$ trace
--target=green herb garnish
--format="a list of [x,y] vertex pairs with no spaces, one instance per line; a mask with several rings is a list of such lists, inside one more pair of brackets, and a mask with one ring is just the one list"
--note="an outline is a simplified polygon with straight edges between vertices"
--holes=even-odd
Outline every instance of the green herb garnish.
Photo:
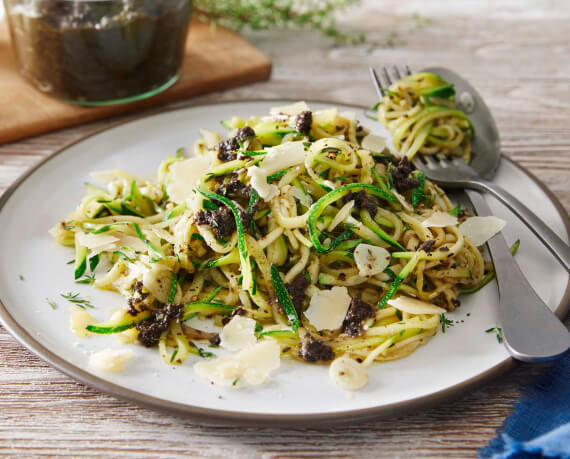
[[503,332],[501,327],[495,326],[484,331],[487,333],[495,332],[498,343],[503,343]]
[[447,327],[453,326],[454,324],[452,320],[447,319],[444,313],[441,313],[439,316],[442,332],[445,333]]
[[61,292],[60,296],[73,304],[83,309],[90,308],[94,308],[94,307],[90,302],[89,300],[80,297],[78,292],[74,294],[70,292],[64,294],[62,293]]

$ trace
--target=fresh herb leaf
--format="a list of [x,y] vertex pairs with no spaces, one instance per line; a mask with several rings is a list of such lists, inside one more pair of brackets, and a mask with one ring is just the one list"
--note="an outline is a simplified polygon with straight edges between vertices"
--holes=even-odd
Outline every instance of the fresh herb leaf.
[[255,333],[259,332],[263,330],[263,326],[260,324],[256,324],[254,331]]
[[210,358],[215,356],[216,355],[210,352],[204,351],[202,348],[198,348],[198,353],[200,357],[206,358]]
[[181,147],[176,150],[176,157],[180,159],[180,158],[184,158],[185,148],[183,147]]
[[83,309],[90,308],[94,308],[94,307],[90,302],[88,299],[81,298],[78,293],[73,293],[69,292],[67,293],[61,293],[60,296],[75,305]]
[[442,332],[445,333],[447,327],[453,326],[454,324],[452,320],[447,319],[444,313],[441,313],[439,316]]
[[82,278],[78,280],[75,281],[76,284],[93,284],[95,280],[95,276],[92,272],[91,274],[87,274]]
[[19,278],[22,282],[23,281],[25,280],[23,275],[21,274],[20,273]]
[[239,378],[235,378],[232,382],[232,386],[236,386],[236,385],[239,381],[240,378],[238,377]]
[[172,353],[170,359],[170,363],[174,363],[173,362],[178,352],[178,348],[176,348]]
[[50,306],[53,310],[57,309],[57,305],[54,301],[49,299],[50,298],[46,298],[46,301]]
[[129,257],[124,253],[120,251],[113,251],[113,254],[122,259],[130,263],[134,263],[134,260]]
[[501,327],[495,326],[484,331],[487,333],[495,332],[498,343],[503,343],[503,332]]
[[415,208],[419,206],[421,203],[428,202],[428,196],[424,193],[425,181],[425,173],[419,169],[416,174],[416,178],[418,179],[419,183],[417,187],[412,190],[411,199],[412,206]]
[[403,317],[402,314],[401,310],[397,309],[396,308],[395,313],[398,319],[399,320],[401,321]]
[[455,216],[457,217],[459,214],[461,210],[460,202],[459,204],[458,202],[454,209],[449,212],[450,215]]

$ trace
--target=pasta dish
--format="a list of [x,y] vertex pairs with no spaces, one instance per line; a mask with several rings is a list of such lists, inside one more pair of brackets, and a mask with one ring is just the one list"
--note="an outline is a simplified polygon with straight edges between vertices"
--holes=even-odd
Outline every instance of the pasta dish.
[[[234,117],[222,123],[230,133],[223,139],[215,131],[203,130],[191,156],[181,150],[161,163],[155,179],[147,180],[117,169],[93,174],[102,187],[90,184],[77,208],[50,231],[59,244],[75,248],[74,279],[124,296],[124,307],[104,322],[90,321],[84,328],[90,334],[117,334],[122,342],[155,347],[166,364],[181,364],[190,354],[205,359],[194,368],[201,374],[235,383],[239,377],[253,384],[265,381],[263,371],[219,370],[224,358],[215,359],[212,350],[219,346],[239,352],[242,368],[254,349],[303,361],[331,363],[336,378],[352,376],[342,387],[357,388],[358,371],[376,361],[394,360],[408,355],[449,323],[444,314],[458,306],[460,292],[476,290],[490,270],[479,249],[460,225],[467,218],[439,187],[432,183],[403,156],[394,156],[386,146],[386,139],[370,134],[350,112],[341,113],[336,107],[315,112],[302,102],[272,109],[268,116]],[[378,108],[381,118],[394,133],[394,142],[409,155],[432,152],[438,146],[469,156],[466,119],[445,100],[445,90],[428,90],[439,82],[411,77],[390,88],[391,94]],[[424,91],[420,101],[409,99],[406,91]],[[207,319],[219,331],[205,331],[199,324]],[[436,101],[447,106],[433,110]]]

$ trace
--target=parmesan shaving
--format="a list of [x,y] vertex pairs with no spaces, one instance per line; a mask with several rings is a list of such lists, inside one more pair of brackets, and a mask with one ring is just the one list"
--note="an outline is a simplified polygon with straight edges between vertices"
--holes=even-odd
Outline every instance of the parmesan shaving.
[[96,249],[100,247],[107,246],[116,242],[119,241],[119,238],[108,234],[96,234],[80,232],[77,232],[75,236],[76,242],[80,245],[86,247],[91,250]]
[[281,350],[279,344],[273,340],[265,340],[243,350],[236,354],[217,358],[213,360],[199,362],[194,365],[194,369],[197,374],[212,381],[217,384],[229,385],[233,384],[244,383],[252,385],[258,385],[262,384],[268,380],[271,372],[280,367],[280,356]]
[[362,148],[366,149],[372,152],[382,152],[386,148],[387,142],[385,138],[370,134],[363,138],[361,144]]
[[94,370],[108,372],[120,372],[124,371],[126,364],[132,357],[132,350],[121,350],[105,349],[91,355],[89,359],[89,366]]
[[282,114],[287,115],[291,115],[291,116],[300,114],[304,111],[310,111],[310,109],[304,101],[301,101],[290,105],[274,107],[270,108],[270,114],[274,116]]
[[186,202],[186,200],[194,197],[194,190],[199,183],[202,177],[208,170],[211,164],[211,157],[207,156],[201,156],[175,162],[170,166],[170,182],[167,186],[167,190],[170,200],[178,204]]
[[290,142],[270,148],[260,166],[256,166],[248,168],[248,174],[252,186],[258,193],[263,200],[269,201],[279,194],[279,190],[277,186],[267,183],[267,176],[274,173],[303,163],[305,159],[304,143],[300,141],[298,142]]
[[502,230],[507,223],[503,220],[493,216],[487,216],[483,217],[479,216],[469,218],[459,226],[459,231],[466,237],[476,246],[480,246],[487,242],[491,238]]
[[76,310],[71,313],[70,319],[70,327],[72,332],[77,336],[81,338],[86,338],[92,334],[85,328],[89,325],[95,324],[97,321],[92,317],[90,313],[84,310]]
[[342,325],[352,299],[350,296],[346,287],[341,287],[335,286],[330,290],[322,290],[312,296],[310,302],[309,308],[304,313],[307,318],[310,322],[318,331],[323,330],[336,330]]
[[436,211],[432,213],[432,215],[423,221],[422,224],[423,227],[440,227],[455,226],[458,222],[457,217],[453,216],[446,212]]
[[258,341],[254,334],[256,324],[255,320],[237,315],[236,314],[227,325],[225,325],[219,335],[221,340],[220,345],[224,348],[233,351],[241,350],[253,345]]

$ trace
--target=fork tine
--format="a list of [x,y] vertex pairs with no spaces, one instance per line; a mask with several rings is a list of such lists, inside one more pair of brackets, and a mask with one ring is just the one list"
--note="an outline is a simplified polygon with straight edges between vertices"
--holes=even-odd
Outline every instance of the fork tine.
[[381,82],[374,68],[373,67],[369,67],[370,77],[377,93],[380,99],[382,99],[384,95],[384,90],[382,86]]
[[393,66],[393,74],[396,80],[397,80],[401,79],[401,75],[399,70],[397,66]]
[[383,75],[388,85],[388,86],[392,84],[392,81],[390,77],[386,68],[387,67],[382,67]]

